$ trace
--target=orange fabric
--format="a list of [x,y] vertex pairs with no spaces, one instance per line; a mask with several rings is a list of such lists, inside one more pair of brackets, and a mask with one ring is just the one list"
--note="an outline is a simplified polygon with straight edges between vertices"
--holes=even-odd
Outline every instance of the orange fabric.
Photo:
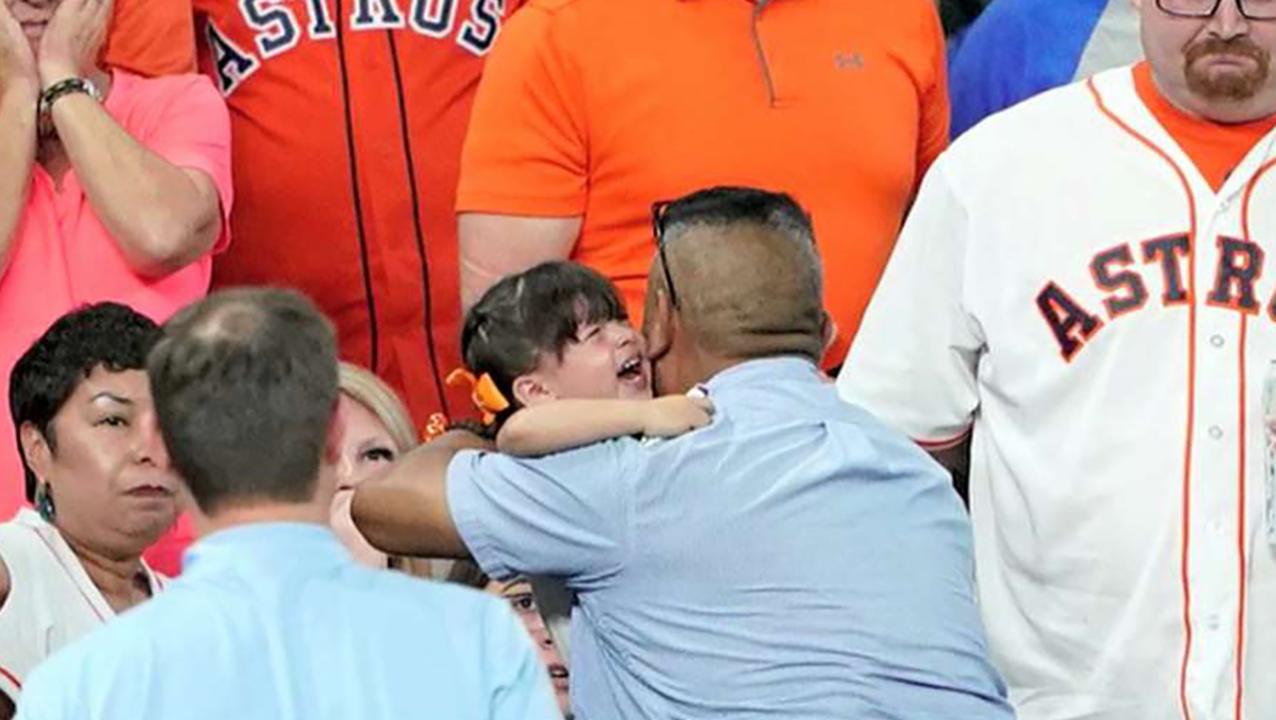
[[195,38],[190,0],[116,0],[112,21],[102,56],[105,65],[145,76],[186,73],[195,70]]
[[232,221],[233,245],[215,264],[213,285],[274,284],[296,287],[310,295],[337,326],[342,359],[370,368],[402,394],[418,428],[425,428],[434,412],[457,418],[475,416],[467,390],[445,386],[447,370],[460,366],[460,307],[454,195],[463,135],[485,55],[504,19],[520,2],[438,2],[311,0],[283,3],[245,3],[238,0],[195,0],[202,69],[218,81],[231,109],[237,205]]
[[1166,100],[1155,86],[1148,64],[1143,62],[1134,68],[1134,81],[1137,94],[1158,121],[1190,159],[1215,192],[1219,191],[1229,175],[1261,138],[1276,126],[1276,116],[1242,124],[1222,124],[1189,115]]
[[827,358],[840,364],[892,248],[902,218],[924,170],[947,143],[949,117],[942,32],[932,0],[853,2],[842,0],[773,0],[759,12],[756,27],[761,53],[751,30],[755,5],[739,0],[534,0],[510,22],[492,54],[476,102],[463,156],[457,210],[507,215],[583,216],[583,227],[571,258],[595,268],[616,282],[635,321],[640,319],[648,267],[654,248],[649,219],[650,203],[714,185],[741,184],[789,192],[812,213],[825,267],[827,305],[839,327],[839,338]]

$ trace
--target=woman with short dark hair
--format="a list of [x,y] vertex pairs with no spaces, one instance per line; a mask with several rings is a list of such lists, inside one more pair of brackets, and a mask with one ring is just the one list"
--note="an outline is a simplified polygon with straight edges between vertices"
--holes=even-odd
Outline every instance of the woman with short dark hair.
[[104,302],[71,313],[58,320],[19,360],[10,379],[10,405],[26,476],[26,496],[36,509],[22,509],[13,520],[0,525],[0,720],[11,717],[26,675],[43,659],[123,611],[141,603],[162,587],[163,579],[146,565],[140,555],[175,521],[179,479],[170,472],[164,444],[143,420],[154,411],[145,368],[146,356],[161,334],[154,322],[124,306]]

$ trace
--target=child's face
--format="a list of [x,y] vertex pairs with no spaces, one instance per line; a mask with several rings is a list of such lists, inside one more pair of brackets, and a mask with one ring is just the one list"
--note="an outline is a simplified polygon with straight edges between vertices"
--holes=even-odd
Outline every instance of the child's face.
[[650,399],[652,395],[650,364],[646,357],[644,340],[638,332],[625,321],[607,321],[600,323],[586,323],[578,326],[576,337],[563,348],[561,362],[551,354],[543,358],[537,371],[546,387],[556,398],[639,399]]

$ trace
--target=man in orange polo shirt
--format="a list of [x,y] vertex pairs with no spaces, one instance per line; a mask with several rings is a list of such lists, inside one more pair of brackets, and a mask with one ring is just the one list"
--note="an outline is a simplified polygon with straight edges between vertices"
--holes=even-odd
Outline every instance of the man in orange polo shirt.
[[828,277],[824,299],[840,330],[827,358],[841,361],[892,247],[903,215],[925,169],[946,144],[949,125],[942,30],[931,0],[849,3],[839,0],[646,0],[534,0],[510,22],[492,52],[476,101],[463,155],[458,201],[463,303],[472,304],[497,278],[547,259],[570,258],[597,269],[617,283],[635,320],[640,316],[647,270],[654,247],[649,218],[652,203],[714,185],[746,185],[788,192],[812,212]]

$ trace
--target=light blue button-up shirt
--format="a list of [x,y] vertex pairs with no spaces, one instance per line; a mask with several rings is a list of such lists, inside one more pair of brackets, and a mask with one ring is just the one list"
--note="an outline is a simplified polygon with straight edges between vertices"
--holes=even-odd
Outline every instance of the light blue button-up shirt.
[[465,588],[434,583],[358,566],[330,530],[317,525],[273,523],[240,526],[210,535],[187,551],[184,574],[160,595],[60,651],[36,669],[22,693],[18,717],[24,720],[113,720],[134,719],[193,720],[406,720],[410,719],[559,720],[545,669],[539,665],[526,631],[503,601]]
[[974,598],[970,528],[947,474],[908,439],[843,401],[812,363],[791,357],[748,362],[718,374],[706,386],[717,412],[710,426],[673,440],[641,442],[626,438],[530,461],[471,451],[455,457],[448,471],[448,501],[462,537],[486,572],[496,577],[533,573],[565,576],[579,603],[573,614],[572,701],[578,716],[587,720],[721,718],[972,720],[1012,718],[1003,682],[988,660],[985,638]]

